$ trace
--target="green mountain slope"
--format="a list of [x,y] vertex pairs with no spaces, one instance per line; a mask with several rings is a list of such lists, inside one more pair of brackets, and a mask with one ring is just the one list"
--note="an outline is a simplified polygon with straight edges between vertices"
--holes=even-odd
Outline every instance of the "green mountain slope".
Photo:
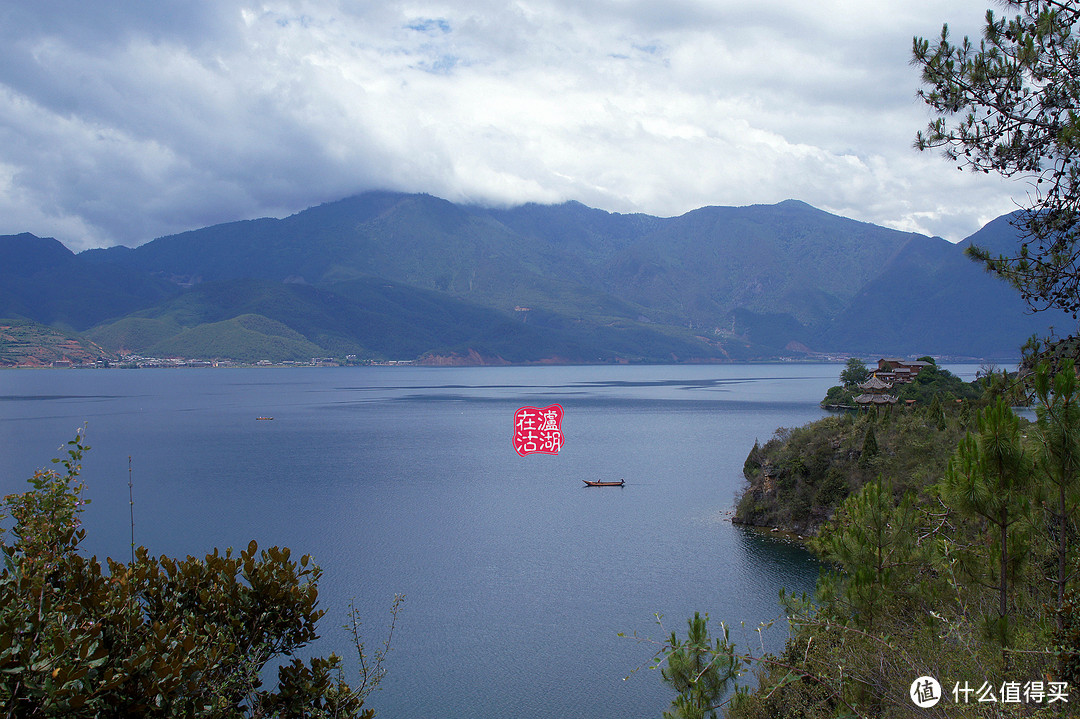
[[573,256],[559,257],[555,263],[542,244],[526,241],[484,211],[456,205],[430,196],[371,192],[358,197],[318,206],[281,220],[260,220],[232,223],[162,238],[133,249],[113,248],[83,253],[91,261],[109,261],[184,283],[247,278],[294,282],[322,286],[359,278],[377,276],[508,312],[519,306],[537,306],[599,317],[636,318],[642,311],[606,295],[590,283],[575,279],[580,264]]
[[[284,219],[231,223],[159,239],[132,250],[116,248],[85,254],[178,280],[205,281],[245,277],[298,281],[320,286],[365,276],[377,276],[508,312],[519,306],[548,310],[602,326],[613,321],[649,322],[711,333],[730,327],[738,309],[751,312],[743,317],[788,316],[812,334],[826,326],[874,274],[908,243],[928,239],[830,215],[799,202],[741,208],[707,207],[676,218],[612,214],[573,203],[499,210],[460,206],[427,195],[371,193],[315,207]],[[771,322],[761,338],[773,338],[782,322]],[[752,326],[736,328],[751,341],[758,341]],[[808,340],[803,331],[787,340]]]
[[245,314],[223,321],[199,324],[153,344],[145,352],[152,356],[176,356],[194,358],[215,358],[226,357],[233,360],[252,363],[264,360],[279,362],[287,360],[304,361],[323,356],[325,351],[282,323],[257,314]]
[[[607,272],[607,287],[619,289],[613,293],[642,305],[666,310],[665,322],[689,322],[709,328],[723,327],[730,322],[737,308],[760,314],[789,315],[804,327],[817,329],[850,300],[874,270],[916,237],[830,215],[799,202],[789,201],[778,205],[737,208],[708,207],[665,222],[655,231],[629,245]],[[744,327],[752,338],[755,327]]]
[[[1024,338],[1057,318],[1027,316],[1009,289],[971,264],[957,245],[838,217],[796,201],[748,207],[707,207],[673,218],[610,213],[573,203],[492,209],[458,205],[427,195],[374,192],[312,208],[283,219],[263,219],[223,224],[155,240],[138,247],[88,251],[76,256],[52,245],[12,261],[19,267],[0,288],[0,312],[80,329],[96,325],[93,336],[110,347],[149,348],[199,326],[253,314],[283,324],[326,353],[405,359],[420,355],[476,352],[510,361],[535,361],[556,357],[569,361],[671,360],[798,356],[804,351],[926,353],[978,356],[1014,354]],[[1008,243],[1011,228],[991,222],[994,242]],[[234,324],[214,329],[214,336],[225,334],[251,330]],[[35,303],[34,286],[50,287],[48,301]]]
[[541,310],[511,315],[378,278],[358,278],[324,288],[249,279],[203,283],[158,306],[92,329],[86,335],[104,346],[143,354],[192,357],[226,357],[243,361],[308,359],[322,355],[341,357],[352,354],[371,359],[413,359],[423,356],[464,356],[472,353],[492,361],[529,362],[557,359],[563,361],[661,360],[675,358],[722,357],[724,353],[686,333],[669,333],[627,322],[596,329]]

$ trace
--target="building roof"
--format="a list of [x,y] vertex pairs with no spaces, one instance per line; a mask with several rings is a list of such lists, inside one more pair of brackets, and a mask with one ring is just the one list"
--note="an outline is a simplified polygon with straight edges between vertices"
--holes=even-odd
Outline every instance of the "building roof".
[[930,366],[934,363],[918,360],[908,360],[892,357],[885,357],[878,360],[879,364],[885,362],[896,365],[901,365],[907,367],[921,367]]
[[877,390],[886,390],[891,389],[892,384],[885,381],[875,375],[869,378],[869,379],[858,385],[859,389],[872,391]]
[[885,394],[862,394],[854,398],[854,400],[857,404],[864,405],[876,405],[893,404],[897,402],[897,398],[893,396]]

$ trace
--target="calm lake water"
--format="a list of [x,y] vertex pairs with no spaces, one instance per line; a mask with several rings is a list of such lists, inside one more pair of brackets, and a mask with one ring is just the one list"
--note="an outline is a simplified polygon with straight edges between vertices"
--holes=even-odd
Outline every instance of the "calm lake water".
[[[842,369],[838,364],[719,365],[719,366],[0,371],[0,494],[15,492],[86,422],[91,451],[85,459],[87,553],[124,559],[129,555],[128,456],[133,460],[136,541],[157,554],[201,556],[215,547],[290,546],[297,555],[309,552],[326,571],[320,585],[322,636],[314,651],[350,655],[341,626],[352,599],[363,615],[369,649],[379,643],[395,592],[405,594],[385,683],[368,702],[384,717],[464,719],[479,717],[658,717],[672,699],[656,671],[646,670],[652,647],[617,634],[663,638],[654,613],[679,634],[696,610],[729,624],[734,639],[758,642],[754,628],[779,616],[778,590],[811,591],[819,569],[803,550],[730,525],[728,516],[742,482],[741,466],[755,439],[766,441],[778,426],[797,426],[824,416],[817,403]],[[513,417],[519,406],[563,405],[565,446],[558,455],[517,456],[511,444]],[[581,479],[627,479],[625,488],[584,488]],[[786,630],[778,624],[766,634],[766,646],[780,647]],[[950,367],[970,380],[975,367]]]

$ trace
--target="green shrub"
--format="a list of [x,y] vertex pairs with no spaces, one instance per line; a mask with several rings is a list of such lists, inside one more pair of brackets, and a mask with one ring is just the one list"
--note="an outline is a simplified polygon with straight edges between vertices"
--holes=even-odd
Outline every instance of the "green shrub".
[[296,659],[279,667],[275,689],[263,689],[261,674],[269,663],[292,654],[316,638],[319,568],[306,556],[294,561],[288,548],[259,549],[253,541],[241,553],[214,551],[203,559],[152,557],[141,547],[130,564],[107,560],[107,570],[94,558],[87,559],[77,552],[85,533],[79,523],[84,486],[78,478],[82,456],[89,448],[78,435],[69,445],[64,473],[42,470],[33,475],[29,492],[7,496],[2,506],[13,521],[10,544],[0,539],[4,568],[0,575],[0,703],[9,717],[89,717],[112,716],[169,717],[373,717],[373,711],[361,709],[372,678],[362,672],[360,689],[351,688],[342,677],[340,657]]

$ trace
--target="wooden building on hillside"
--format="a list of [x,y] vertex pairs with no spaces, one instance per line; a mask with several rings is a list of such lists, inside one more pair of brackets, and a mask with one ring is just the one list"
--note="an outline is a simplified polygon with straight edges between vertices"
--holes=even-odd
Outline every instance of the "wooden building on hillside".
[[894,384],[910,383],[919,373],[925,367],[931,366],[931,362],[906,360],[898,358],[879,358],[878,363],[878,369],[873,371],[873,375],[887,382]]
[[858,386],[862,393],[854,398],[855,403],[861,407],[883,406],[895,404],[898,398],[888,392],[893,388],[893,383],[881,378],[877,372]]

